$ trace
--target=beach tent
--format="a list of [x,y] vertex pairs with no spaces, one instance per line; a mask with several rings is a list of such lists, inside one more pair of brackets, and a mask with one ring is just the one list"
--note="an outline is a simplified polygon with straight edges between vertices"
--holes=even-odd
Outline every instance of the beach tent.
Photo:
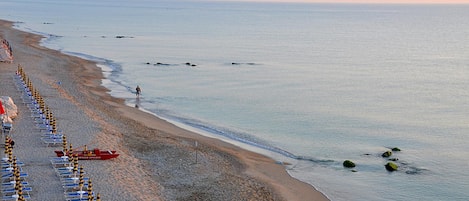
[[2,49],[4,48],[0,49],[0,61],[2,62],[6,62],[10,63],[13,62],[13,59],[6,49]]
[[7,96],[0,96],[0,101],[2,106],[0,108],[0,114],[2,114],[4,116],[4,120],[9,120],[7,121],[11,122],[11,119],[15,119],[17,116],[18,112],[17,107],[13,101],[11,97]]

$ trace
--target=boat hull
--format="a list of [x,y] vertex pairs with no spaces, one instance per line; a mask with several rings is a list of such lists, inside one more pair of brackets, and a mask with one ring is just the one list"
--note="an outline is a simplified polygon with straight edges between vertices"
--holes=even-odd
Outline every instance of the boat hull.
[[[98,149],[93,149],[95,150],[81,151],[73,151],[73,156],[77,155],[79,160],[106,160],[118,157],[120,155],[115,152],[117,151],[102,151]],[[58,158],[59,157],[64,156],[64,155],[63,151],[58,151],[56,150],[55,152]]]

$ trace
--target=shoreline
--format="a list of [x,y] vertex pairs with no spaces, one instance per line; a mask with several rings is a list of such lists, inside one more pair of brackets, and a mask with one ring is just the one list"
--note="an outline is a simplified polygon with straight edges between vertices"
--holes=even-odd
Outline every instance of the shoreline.
[[[188,200],[241,200],[245,199],[264,200],[329,200],[313,187],[290,176],[283,165],[276,164],[274,160],[263,155],[246,150],[232,144],[183,129],[144,111],[126,105],[124,100],[110,96],[107,89],[102,86],[101,82],[104,77],[97,63],[61,53],[56,50],[48,49],[39,45],[41,36],[14,29],[11,22],[0,20],[1,36],[12,43],[15,60],[12,64],[0,64],[1,69],[7,66],[11,74],[18,64],[22,65],[28,75],[40,85],[39,90],[50,90],[50,99],[55,94],[59,96],[54,109],[59,119],[59,125],[72,125],[76,128],[81,126],[75,119],[68,119],[66,114],[59,111],[68,109],[59,106],[69,104],[84,116],[83,124],[90,125],[87,136],[73,135],[71,140],[78,145],[94,143],[99,146],[118,150],[122,155],[116,160],[98,163],[83,161],[91,178],[104,178],[111,176],[111,181],[98,181],[96,187],[101,190],[101,197],[106,200],[127,200],[124,195],[131,196],[137,200],[173,200],[177,199]],[[196,151],[193,145],[196,140],[199,145]],[[197,154],[198,162],[194,163],[194,154]],[[81,133],[73,128],[70,132]],[[175,176],[185,176],[179,179]]]

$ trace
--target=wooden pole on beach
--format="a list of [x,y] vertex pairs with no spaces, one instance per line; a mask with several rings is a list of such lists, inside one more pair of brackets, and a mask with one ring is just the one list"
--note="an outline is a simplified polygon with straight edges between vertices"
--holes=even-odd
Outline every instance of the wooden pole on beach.
[[196,164],[198,163],[198,141],[195,141],[195,150]]

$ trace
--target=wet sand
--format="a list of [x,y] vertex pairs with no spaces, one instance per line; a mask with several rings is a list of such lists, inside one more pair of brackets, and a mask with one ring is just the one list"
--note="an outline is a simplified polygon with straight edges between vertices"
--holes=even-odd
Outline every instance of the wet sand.
[[[41,93],[57,120],[59,130],[67,135],[68,140],[77,148],[86,145],[90,148],[112,149],[121,154],[118,158],[104,161],[79,161],[84,167],[86,174],[93,182],[93,190],[101,195],[101,200],[283,200],[329,200],[310,185],[291,177],[286,171],[284,166],[265,156],[245,150],[217,139],[210,138],[182,129],[154,116],[124,104],[124,100],[111,97],[100,83],[104,76],[95,63],[39,46],[40,36],[12,29],[10,22],[0,21],[0,37],[9,41],[12,47],[15,60],[12,64],[0,62],[0,96],[12,96],[19,109],[19,116],[14,121],[12,136],[16,143],[14,154],[27,165],[22,169],[30,175],[27,179],[33,188],[31,194],[32,200],[65,200],[60,181],[50,163],[49,158],[54,156],[53,151],[62,147],[48,147],[40,141],[40,137],[27,108],[20,100],[21,93],[15,86],[13,77],[18,65],[21,65],[35,87]],[[198,141],[197,151],[193,144]],[[197,152],[197,164],[195,160]]]

